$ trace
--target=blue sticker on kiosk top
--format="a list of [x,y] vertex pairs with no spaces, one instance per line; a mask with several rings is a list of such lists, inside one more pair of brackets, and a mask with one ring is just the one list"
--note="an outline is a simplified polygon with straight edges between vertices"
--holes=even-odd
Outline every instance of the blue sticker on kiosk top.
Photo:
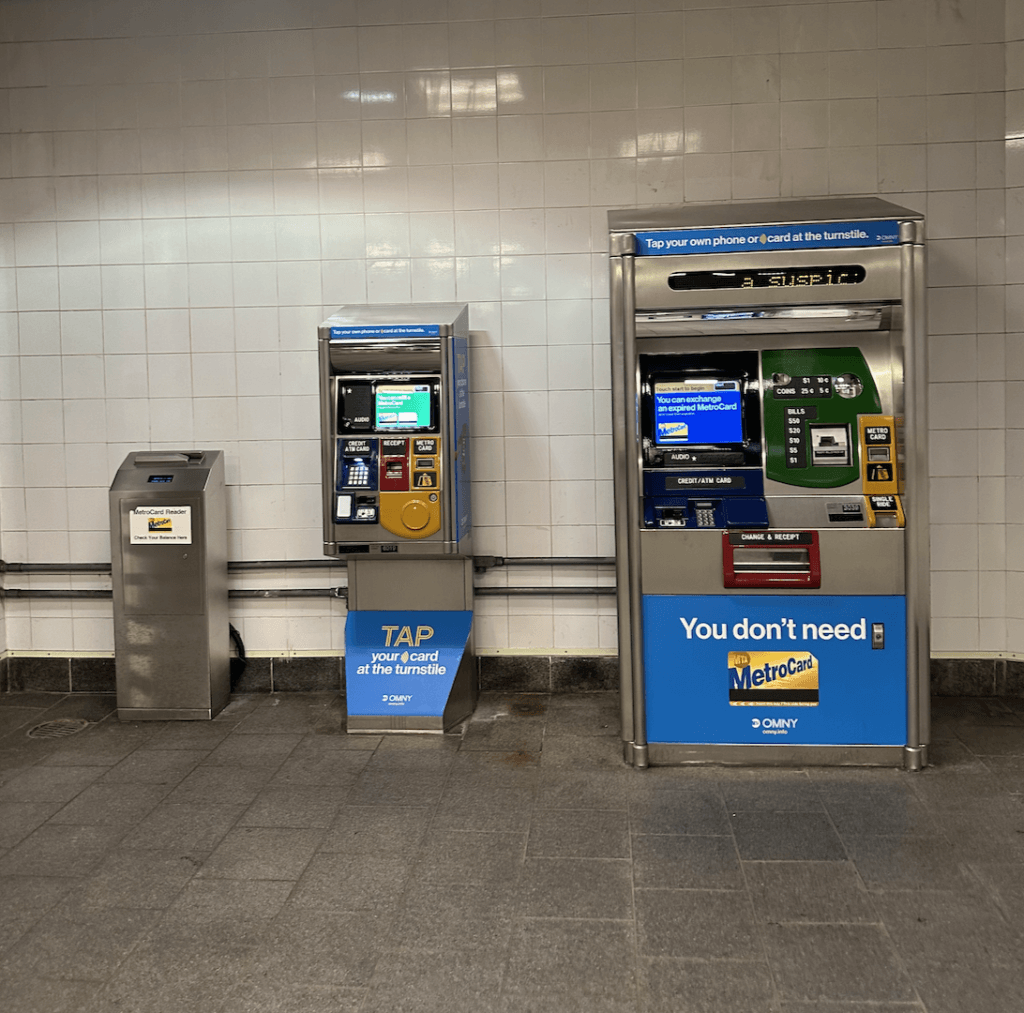
[[402,325],[359,325],[331,326],[330,331],[330,337],[346,339],[383,337],[428,337],[440,335],[440,325],[416,325],[404,324]]
[[744,251],[819,249],[897,245],[899,241],[899,224],[896,220],[878,221],[801,223],[782,225],[691,229],[636,233],[636,256],[682,255]]

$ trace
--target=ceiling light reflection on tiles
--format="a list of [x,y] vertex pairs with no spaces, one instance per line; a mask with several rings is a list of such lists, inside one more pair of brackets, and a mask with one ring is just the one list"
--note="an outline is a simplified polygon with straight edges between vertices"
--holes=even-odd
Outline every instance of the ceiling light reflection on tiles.
[[[659,155],[681,153],[684,149],[684,135],[682,131],[658,131],[638,134],[636,144],[637,155]],[[689,144],[690,135],[694,132],[688,132],[686,136]],[[622,157],[629,157],[628,153],[619,156]],[[699,143],[699,134],[697,138]]]
[[[463,76],[452,77],[451,85],[451,108],[453,113],[463,115],[495,113],[497,109],[497,84],[494,76],[488,75],[479,77]],[[499,75],[499,79],[505,75]]]
[[386,90],[376,91],[369,91],[354,90],[343,93],[343,96],[346,101],[350,101],[354,103],[369,104],[382,104],[393,103],[397,100],[397,96],[395,92]]

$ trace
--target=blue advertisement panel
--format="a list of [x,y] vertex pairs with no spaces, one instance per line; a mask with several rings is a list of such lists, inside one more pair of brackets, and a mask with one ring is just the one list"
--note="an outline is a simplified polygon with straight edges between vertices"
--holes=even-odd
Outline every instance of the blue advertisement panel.
[[457,461],[453,502],[456,522],[456,540],[461,540],[472,528],[470,455],[469,450],[469,381],[468,340],[464,337],[457,336],[453,339],[454,387],[454,433]]
[[346,621],[346,650],[345,669],[347,708],[350,715],[373,716],[397,712],[417,716],[442,716],[454,680],[467,643],[472,621],[472,611],[350,611]]
[[717,253],[758,250],[794,250],[896,245],[899,241],[897,220],[878,221],[799,223],[781,225],[708,228],[636,233],[636,256],[648,256]]
[[643,597],[644,647],[648,741],[662,743],[847,745],[904,745],[906,741],[906,609],[904,596],[823,596],[751,595],[675,596],[651,595]]
[[421,337],[438,336],[440,332],[440,325],[348,325],[344,326],[331,326],[330,331],[330,338],[350,339],[380,337]]

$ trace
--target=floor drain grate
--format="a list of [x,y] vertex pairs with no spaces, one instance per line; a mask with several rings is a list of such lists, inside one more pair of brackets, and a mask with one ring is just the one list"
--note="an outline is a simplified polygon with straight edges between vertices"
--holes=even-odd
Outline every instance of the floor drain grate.
[[60,718],[43,722],[30,729],[27,733],[28,737],[48,739],[54,739],[67,737],[82,731],[91,724],[88,720],[80,718]]

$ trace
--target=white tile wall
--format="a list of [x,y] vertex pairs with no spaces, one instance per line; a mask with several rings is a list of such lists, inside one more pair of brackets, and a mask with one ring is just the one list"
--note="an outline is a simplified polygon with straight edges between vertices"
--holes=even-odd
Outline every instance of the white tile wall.
[[[1024,398],[1024,5],[1008,0],[841,0],[783,3],[730,0],[231,0],[80,0],[70,3],[0,0],[0,551],[10,561],[97,560],[108,554],[105,490],[124,453],[145,446],[221,446],[227,452],[233,557],[314,559],[320,554],[315,324],[341,302],[461,300],[472,304],[476,548],[504,555],[612,554],[605,209],[611,206],[857,193],[885,195],[929,215],[934,648],[951,653],[1024,650]],[[613,650],[616,632],[611,598],[481,598],[476,637],[481,650]],[[9,602],[0,617],[0,650],[110,650],[109,612],[94,603]],[[234,616],[252,650],[340,650],[341,613],[308,602],[238,603]],[[574,572],[528,572],[513,580],[569,582]],[[313,570],[300,583],[330,579]]]

